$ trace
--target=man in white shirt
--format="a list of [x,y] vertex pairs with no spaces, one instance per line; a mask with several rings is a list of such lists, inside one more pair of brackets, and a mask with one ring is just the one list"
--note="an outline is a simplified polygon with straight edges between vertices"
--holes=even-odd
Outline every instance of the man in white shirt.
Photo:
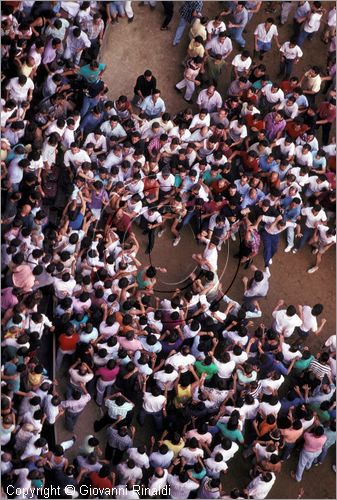
[[249,73],[249,70],[252,64],[252,59],[251,59],[249,51],[244,49],[241,53],[242,54],[237,54],[234,58],[232,62],[233,70],[233,79],[237,79],[241,76],[243,76],[248,77]]
[[316,260],[314,266],[308,269],[307,273],[312,274],[318,270],[322,259],[322,255],[332,246],[336,244],[336,229],[329,227],[323,224],[320,224],[316,227],[313,238],[313,243],[316,247],[313,252],[316,256]]
[[208,88],[201,91],[200,92],[197,99],[197,103],[200,109],[204,108],[209,112],[207,113],[212,113],[216,111],[219,111],[222,106],[222,98],[220,94],[212,84]]
[[290,39],[290,40],[282,44],[280,48],[281,59],[280,64],[280,70],[278,75],[286,80],[288,80],[291,75],[294,62],[296,65],[303,55],[301,48],[297,45],[295,36]]
[[146,392],[146,379],[143,388],[143,400],[142,407],[138,415],[138,421],[141,426],[145,425],[144,424],[146,414],[153,418],[154,424],[157,430],[161,431],[163,426],[163,416],[166,416],[167,390],[165,386],[165,393],[161,395],[161,390],[156,386],[152,388],[151,392]]
[[280,44],[278,38],[278,31],[273,19],[269,18],[263,23],[259,24],[256,28],[254,32],[255,46],[255,52],[259,54],[259,59],[263,61],[264,54],[271,49],[271,44],[273,37],[275,40],[278,48],[280,49]]
[[323,10],[321,7],[321,2],[313,2],[310,13],[306,18],[303,24],[303,30],[299,34],[297,41],[298,45],[302,46],[306,38],[312,39],[314,33],[319,31],[320,27],[321,20],[323,16]]
[[325,212],[320,205],[315,205],[311,207],[302,208],[301,213],[302,216],[306,216],[306,219],[303,231],[303,234],[297,232],[297,237],[300,237],[292,251],[293,253],[297,253],[305,244],[305,243],[311,239],[314,234],[315,229],[319,224],[327,221],[327,217]]
[[227,36],[225,32],[220,32],[218,36],[207,42],[206,47],[206,53],[207,57],[215,58],[219,54],[224,61],[229,55],[232,52],[233,48],[231,39]]
[[7,94],[6,99],[13,99],[18,105],[25,101],[31,101],[33,93],[34,88],[34,84],[32,80],[26,76],[22,75],[21,76],[10,79],[6,87]]
[[79,65],[83,50],[91,47],[91,43],[86,33],[76,26],[69,29],[67,38],[65,42],[66,46],[63,57],[66,59],[70,59],[74,64]]
[[280,300],[272,313],[273,321],[272,327],[277,333],[282,335],[286,338],[290,337],[293,334],[296,327],[300,327],[302,323],[301,319],[296,312],[296,308],[292,305],[290,305],[285,309],[280,310],[280,307],[284,304],[284,300]]
[[72,166],[76,169],[80,166],[81,166],[83,162],[87,162],[91,163],[91,161],[89,155],[84,150],[80,148],[76,142],[72,142],[70,146],[70,150],[66,151],[65,155],[64,156],[64,162],[65,166],[69,167]]

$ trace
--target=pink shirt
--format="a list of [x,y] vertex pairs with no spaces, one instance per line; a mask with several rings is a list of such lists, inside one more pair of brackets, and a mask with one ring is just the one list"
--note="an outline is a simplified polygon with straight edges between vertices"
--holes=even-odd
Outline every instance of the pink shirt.
[[19,288],[23,289],[23,291],[30,291],[32,288],[35,282],[35,277],[32,273],[31,268],[27,265],[24,264],[22,265],[17,266],[13,272],[12,279],[14,285]]
[[304,441],[305,441],[303,449],[308,452],[320,452],[325,443],[327,439],[328,438],[324,435],[317,437],[313,434],[309,432],[305,432],[304,435]]
[[106,367],[102,367],[100,368],[96,371],[96,375],[98,375],[100,376],[102,380],[107,382],[109,381],[113,381],[116,377],[121,367],[117,366],[115,368],[111,369],[111,370]]
[[4,289],[2,289],[1,296],[1,306],[2,310],[5,310],[10,309],[16,305],[17,303],[18,305],[18,300],[16,296],[12,294],[13,287],[8,287]]
[[139,340],[135,338],[132,340],[128,340],[124,337],[122,337],[118,336],[117,339],[121,347],[128,351],[133,351],[142,350],[143,348],[143,346]]

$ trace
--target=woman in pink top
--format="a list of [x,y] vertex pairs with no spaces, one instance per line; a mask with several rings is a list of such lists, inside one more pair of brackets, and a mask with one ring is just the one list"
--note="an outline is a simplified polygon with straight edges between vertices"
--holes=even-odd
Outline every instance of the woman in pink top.
[[324,434],[324,429],[322,426],[318,426],[309,431],[304,433],[304,445],[299,457],[296,473],[295,475],[292,471],[292,475],[298,483],[302,480],[302,476],[305,469],[307,470],[311,468],[315,459],[319,456],[325,443],[327,438]]
[[[109,388],[113,388],[112,387],[119,372],[120,368],[114,359],[110,359],[107,364],[107,365],[96,370],[96,373],[99,377],[97,381],[96,390],[97,388],[97,394],[96,401],[99,406],[103,404],[103,400],[106,389]],[[108,389],[107,396],[109,391]]]

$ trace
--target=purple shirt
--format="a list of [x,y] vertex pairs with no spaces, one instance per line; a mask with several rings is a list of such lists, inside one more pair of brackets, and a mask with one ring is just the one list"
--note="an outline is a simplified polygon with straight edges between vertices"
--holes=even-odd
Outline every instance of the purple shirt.
[[279,132],[281,132],[285,129],[286,125],[286,121],[283,119],[279,122],[274,122],[274,118],[275,112],[271,112],[266,115],[265,120],[266,135],[269,140],[274,140]]
[[92,191],[91,196],[91,201],[89,204],[90,208],[97,209],[101,209],[104,201],[104,202],[108,202],[109,200],[107,192],[103,189],[99,191]]

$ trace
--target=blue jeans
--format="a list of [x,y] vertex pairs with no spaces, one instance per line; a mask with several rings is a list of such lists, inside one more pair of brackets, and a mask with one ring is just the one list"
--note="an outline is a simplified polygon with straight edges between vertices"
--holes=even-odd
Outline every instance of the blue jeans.
[[259,51],[263,51],[266,52],[270,50],[271,48],[271,42],[264,42],[257,40],[257,46]]
[[145,419],[146,415],[147,415],[153,418],[154,424],[157,430],[161,431],[163,427],[163,418],[162,411],[156,412],[148,412],[143,408],[141,408],[138,417],[138,421],[141,426],[145,425],[144,424]]
[[292,69],[294,61],[293,59],[283,59],[280,64],[280,74],[287,76],[285,77],[290,77],[291,73],[292,73]]
[[96,106],[99,100],[97,97],[95,97],[93,98],[85,95],[83,101],[82,106],[80,112],[82,118],[94,107]]
[[301,453],[300,454],[296,472],[296,481],[299,482],[302,480],[302,476],[305,469],[309,470],[313,464],[315,459],[321,454],[321,451],[315,452],[308,452],[302,449]]
[[305,40],[313,34],[307,32],[303,29],[300,33],[297,40],[297,44],[300,46],[302,46]]
[[267,231],[263,230],[261,234],[261,237],[263,241],[264,247],[264,258],[265,266],[268,266],[270,260],[277,251],[278,247],[279,239],[279,234],[269,234]]
[[230,37],[236,41],[242,48],[245,47],[246,43],[246,42],[243,37],[242,34],[244,30],[244,27],[240,28],[229,28],[227,31]]
[[189,23],[184,19],[181,16],[177,27],[173,42],[173,45],[178,45],[180,42],[184,32]]
[[305,226],[303,231],[303,235],[297,244],[295,245],[298,250],[300,250],[305,244],[313,235],[314,234],[314,230],[313,228],[309,228],[306,226]]

